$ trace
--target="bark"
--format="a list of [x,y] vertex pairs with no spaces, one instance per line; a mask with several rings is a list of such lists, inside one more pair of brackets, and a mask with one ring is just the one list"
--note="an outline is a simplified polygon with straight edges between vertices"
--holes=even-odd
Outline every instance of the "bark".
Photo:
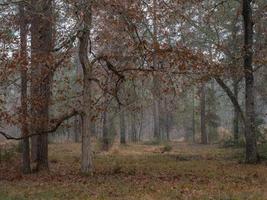
[[126,144],[126,134],[125,119],[125,112],[123,108],[120,108],[120,143],[122,144]]
[[245,85],[245,102],[246,112],[245,127],[246,149],[246,163],[258,163],[259,159],[257,148],[256,136],[255,125],[255,119],[254,96],[254,80],[252,64],[253,58],[253,28],[252,11],[251,0],[243,0],[243,8],[244,32],[244,63]]
[[[52,54],[51,56],[52,48],[52,0],[32,0],[31,3],[32,12],[31,21],[31,45],[32,51],[31,62],[32,66],[31,77],[31,125],[32,123],[31,131],[34,133],[39,131],[43,131],[48,129],[49,112],[48,114],[49,107],[50,91],[51,68]],[[37,139],[36,146],[32,149],[37,151],[32,155],[36,155],[37,170],[48,170],[48,142],[47,135],[38,135],[36,141]]]
[[[234,109],[234,119],[233,123],[234,135],[234,140],[237,141],[238,141],[239,137],[239,112],[237,108],[235,106]],[[234,93],[235,99],[239,100],[238,99],[238,81],[236,80],[234,80],[234,84],[233,85],[234,89]]]
[[91,174],[93,171],[92,155],[91,144],[91,133],[90,131],[92,111],[92,98],[91,89],[92,81],[91,83],[92,77],[92,65],[89,60],[88,55],[89,49],[88,47],[92,20],[91,7],[91,0],[85,0],[81,2],[81,10],[83,14],[83,30],[80,31],[79,36],[79,57],[81,65],[83,69],[84,80],[83,91],[84,114],[82,117],[82,148],[81,171],[83,173],[87,173]]
[[206,127],[206,104],[205,100],[206,102],[205,91],[205,86],[204,83],[201,87],[200,93],[201,91],[200,97],[200,101],[201,117],[201,143],[203,144],[207,144],[208,142]]
[[[29,134],[27,118],[28,114],[27,97],[27,20],[25,10],[26,10],[25,6],[22,2],[19,6],[20,26],[20,46],[21,68],[21,110],[22,114],[21,125],[21,132],[22,136],[26,136]],[[30,153],[29,138],[24,138],[22,141],[22,173],[27,174],[31,172],[30,161]]]

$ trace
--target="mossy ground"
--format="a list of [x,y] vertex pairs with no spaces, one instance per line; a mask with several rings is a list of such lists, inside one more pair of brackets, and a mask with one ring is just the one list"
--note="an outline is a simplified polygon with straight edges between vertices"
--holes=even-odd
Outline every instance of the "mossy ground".
[[248,165],[242,164],[242,150],[238,149],[225,149],[212,145],[205,146],[201,145],[193,145],[182,143],[172,143],[172,150],[169,152],[161,153],[162,146],[144,145],[140,144],[120,146],[113,148],[109,153],[103,153],[99,152],[94,155],[95,167],[95,173],[91,176],[86,176],[79,173],[80,153],[80,144],[52,144],[49,146],[50,172],[26,175],[22,175],[19,171],[19,166],[18,157],[15,156],[7,162],[3,161],[0,165],[0,199],[6,199],[10,200],[19,199],[61,199],[65,200],[70,199],[75,199],[79,200],[88,199],[117,199],[126,200],[137,199],[143,200],[186,199],[249,199],[253,200],[260,199],[267,199],[267,166],[264,162],[258,165]]

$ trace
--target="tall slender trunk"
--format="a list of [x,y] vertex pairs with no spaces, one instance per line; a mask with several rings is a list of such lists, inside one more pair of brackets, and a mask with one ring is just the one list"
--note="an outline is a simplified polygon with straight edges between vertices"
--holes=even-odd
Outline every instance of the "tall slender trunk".
[[125,113],[124,109],[120,107],[120,143],[122,144],[126,144],[126,134],[125,119]]
[[[50,94],[51,70],[50,65],[52,58],[51,51],[52,53],[52,0],[32,0],[31,3],[32,12],[31,21],[31,46],[32,50],[31,61],[32,66],[31,73],[31,131],[34,133],[44,130],[43,131],[48,129],[48,117]],[[36,155],[37,166],[37,170],[48,170],[48,142],[47,135],[41,135],[37,137],[36,152],[33,153]]]
[[170,139],[169,133],[170,131],[170,111],[168,107],[168,104],[166,96],[164,99],[164,108],[163,106],[164,118],[166,119],[163,119],[164,129],[165,134],[164,136],[167,141],[171,140]]
[[[21,125],[21,130],[22,136],[26,136],[29,134],[27,118],[28,114],[27,97],[27,20],[25,10],[25,6],[22,2],[19,6],[20,26],[20,46],[21,68],[21,110],[22,114]],[[25,175],[26,174],[31,172],[30,161],[30,153],[29,138],[26,138],[22,140],[22,171]]]
[[253,56],[253,25],[251,0],[243,0],[243,8],[244,30],[244,63],[245,85],[245,104],[246,110],[245,127],[246,149],[246,163],[257,163],[259,160],[257,148],[255,128],[255,119],[254,96],[254,82],[252,62]]
[[193,87],[192,103],[192,138],[194,144],[195,142],[195,92]]
[[153,104],[153,113],[154,129],[154,139],[159,140],[160,140],[159,119],[158,104],[159,103],[154,97]]
[[139,129],[138,134],[138,138],[137,138],[139,142],[141,141],[143,132],[143,121],[144,117],[143,108],[141,107],[140,113],[141,111],[140,118]]
[[135,142],[133,143],[137,142],[137,136],[136,121],[136,115],[133,110],[130,115],[131,127],[131,138],[132,142]]
[[[159,96],[159,91],[158,93],[159,87],[159,86],[157,74],[155,74],[153,78],[153,93],[154,97],[153,102],[153,110],[154,128],[154,137],[156,140],[160,140],[160,126],[159,111],[160,103],[158,99],[157,99]],[[152,62],[154,69],[157,69],[158,68],[157,51],[156,53],[158,42],[158,38],[157,15],[156,10],[157,12],[157,0],[153,0],[153,14],[152,12],[153,18],[153,41],[153,49]]]
[[[237,108],[235,106],[234,108],[234,116],[233,125],[234,135],[234,139],[236,142],[239,138],[239,112]],[[238,100],[238,81],[236,80],[234,80],[233,89],[234,87],[234,95],[237,100]]]
[[91,4],[92,4],[91,0],[84,0],[80,3],[83,20],[83,29],[79,35],[79,57],[83,70],[84,79],[83,86],[83,109],[84,113],[82,117],[82,148],[81,171],[83,173],[92,173],[93,171],[92,155],[91,142],[91,130],[90,125],[91,127],[92,110],[91,105],[92,107],[92,96],[91,89],[92,85],[91,81],[92,77],[92,65],[89,60],[88,55],[88,49],[90,33],[92,20],[92,13]]
[[202,84],[200,91],[201,95],[200,93],[200,101],[201,117],[201,143],[203,144],[207,144],[208,142],[206,127],[206,105],[205,84]]

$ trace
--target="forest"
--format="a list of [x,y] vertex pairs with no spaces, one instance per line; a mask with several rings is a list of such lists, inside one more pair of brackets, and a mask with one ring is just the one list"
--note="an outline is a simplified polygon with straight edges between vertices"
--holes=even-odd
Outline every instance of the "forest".
[[255,200],[267,199],[267,0],[0,0],[0,200],[37,200],[66,199],[163,200],[175,199],[188,200]]

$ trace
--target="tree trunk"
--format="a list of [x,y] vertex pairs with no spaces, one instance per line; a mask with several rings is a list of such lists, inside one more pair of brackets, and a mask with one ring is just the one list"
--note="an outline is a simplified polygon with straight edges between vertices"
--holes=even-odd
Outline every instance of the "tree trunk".
[[245,105],[246,109],[245,126],[246,150],[246,163],[257,163],[259,160],[257,149],[256,137],[255,126],[255,119],[254,96],[254,81],[252,64],[253,54],[253,26],[251,0],[243,0],[243,8],[244,30],[244,63],[245,85]]
[[208,142],[207,138],[206,123],[206,110],[205,106],[206,108],[205,91],[205,84],[202,84],[200,92],[201,93],[200,96],[200,101],[201,117],[201,143],[203,144],[207,144]]
[[[153,104],[153,110],[154,128],[154,139],[158,140],[162,139],[160,137],[160,126],[159,111],[160,103],[158,99],[157,99],[159,96],[159,86],[157,74],[155,74],[153,78],[153,97],[154,95]],[[158,39],[157,34],[158,36],[157,17],[157,12],[156,14],[157,6],[157,0],[153,0],[153,9],[152,13],[153,17],[153,41],[153,49],[152,60],[153,68],[156,69],[158,68],[157,47],[158,45]]]
[[[20,26],[20,46],[21,68],[21,112],[22,117],[21,122],[21,132],[22,136],[26,136],[29,134],[27,118],[28,114],[27,97],[27,20],[25,12],[25,6],[22,2],[19,6]],[[22,173],[27,174],[31,172],[30,161],[30,155],[29,138],[26,138],[22,140]]]
[[167,141],[171,140],[170,139],[169,133],[170,131],[170,111],[168,107],[168,102],[166,96],[164,99],[164,108],[163,106],[162,110],[164,114],[164,118],[166,119],[163,119],[164,129],[165,134],[164,136]]
[[[52,0],[32,0],[31,3],[32,10],[31,23],[31,45],[32,51],[31,62],[32,66],[31,79],[31,113],[32,133],[36,133],[38,131],[43,131],[48,129],[48,116],[50,93],[51,66],[50,65],[52,58],[51,51],[52,53]],[[37,136],[37,148],[35,153],[37,164],[37,170],[48,170],[48,142],[47,135]]]
[[120,143],[122,144],[126,144],[126,134],[125,119],[125,113],[124,108],[121,108],[120,106]]
[[[234,109],[234,117],[233,124],[234,136],[234,140],[237,141],[238,141],[239,137],[239,112],[237,108],[235,106]],[[236,80],[234,80],[233,89],[234,87],[234,93],[235,99],[239,100],[238,99],[238,81]]]
[[131,128],[131,138],[132,142],[135,142],[133,143],[137,142],[137,136],[136,121],[136,115],[133,110],[130,114]]
[[109,147],[109,135],[108,130],[109,132],[108,123],[108,114],[107,112],[109,111],[105,110],[103,114],[103,128],[102,143],[102,150],[104,151],[108,151]]
[[92,174],[93,170],[92,156],[91,143],[91,127],[90,129],[91,122],[92,110],[91,105],[92,107],[91,87],[92,69],[92,65],[89,60],[88,55],[88,49],[90,33],[92,20],[91,5],[91,0],[85,0],[80,3],[83,20],[83,30],[79,34],[79,57],[81,65],[83,69],[84,78],[83,91],[83,109],[84,113],[82,117],[82,148],[81,171],[83,173],[87,173]]
[[192,138],[194,144],[195,142],[195,92],[193,87],[192,103]]
[[81,168],[81,172],[83,173],[87,173],[92,174],[93,170],[92,156],[91,143],[91,130],[90,126],[91,122],[91,103],[92,105],[91,96],[91,82],[86,73],[85,72],[84,81],[84,114],[82,117],[82,153]]
[[143,108],[142,106],[140,112],[141,112],[140,116],[141,114],[140,118],[139,129],[138,134],[138,138],[137,138],[139,142],[142,140],[143,130],[143,121],[144,117]]

